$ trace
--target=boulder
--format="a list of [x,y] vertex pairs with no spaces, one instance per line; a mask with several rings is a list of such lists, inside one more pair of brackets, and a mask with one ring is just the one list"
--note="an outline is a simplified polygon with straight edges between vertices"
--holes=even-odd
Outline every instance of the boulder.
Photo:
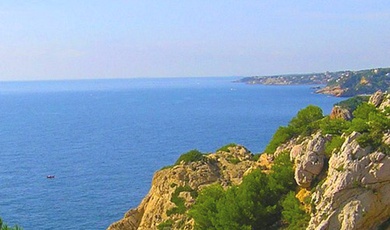
[[320,174],[322,170],[324,165],[325,155],[325,147],[326,139],[319,133],[314,135],[311,140],[304,142],[300,145],[293,147],[290,152],[290,156],[295,157],[295,180],[298,185],[305,188],[310,187],[311,183],[316,176]]
[[350,111],[339,106],[334,106],[329,116],[331,120],[332,119],[338,119],[351,120],[352,118],[352,113]]
[[376,92],[370,97],[369,102],[369,103],[374,105],[375,107],[379,107],[379,106],[382,102],[384,98],[384,95],[381,90],[379,90]]

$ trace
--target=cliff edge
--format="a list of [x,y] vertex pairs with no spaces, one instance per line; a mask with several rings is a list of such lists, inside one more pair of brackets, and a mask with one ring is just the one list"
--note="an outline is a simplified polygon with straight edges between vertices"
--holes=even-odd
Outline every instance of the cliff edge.
[[235,184],[239,184],[247,171],[260,166],[258,162],[253,159],[253,155],[243,146],[237,145],[227,147],[212,154],[204,155],[200,161],[190,162],[181,161],[176,165],[157,171],[154,175],[151,188],[149,192],[137,208],[132,209],[125,214],[124,218],[111,225],[107,230],[157,229],[160,224],[169,223],[170,229],[193,229],[193,220],[189,218],[185,215],[187,208],[193,204],[198,191],[204,187],[216,183],[226,187]]
[[[234,185],[244,184],[246,177],[259,169],[264,175],[252,176],[252,183],[254,178],[265,180],[268,174],[272,176],[274,164],[280,155],[288,154],[287,161],[293,162],[291,178],[296,183],[290,192],[279,187],[278,182],[267,179],[273,186],[271,190],[266,190],[267,185],[263,184],[259,187],[248,185],[248,179],[245,188],[251,190],[256,187],[258,193],[269,192],[276,188],[287,192],[279,196],[280,201],[262,210],[278,217],[266,226],[261,219],[255,220],[257,214],[246,213],[245,205],[261,204],[270,202],[252,192],[250,196],[259,200],[249,200],[246,195],[239,197],[240,187],[230,192],[230,196],[239,195],[235,198],[248,199],[236,204],[245,206],[231,217],[237,228],[267,229],[313,229],[317,230],[346,229],[390,229],[390,95],[379,91],[370,97],[368,102],[360,100],[352,112],[336,106],[330,116],[319,116],[318,109],[311,107],[300,112],[291,121],[288,127],[282,127],[275,134],[270,144],[272,152],[264,153],[259,157],[252,154],[244,147],[239,145],[228,145],[214,153],[197,157],[194,161],[181,157],[176,164],[155,173],[150,191],[137,208],[132,209],[125,214],[124,218],[110,226],[108,230],[151,229],[194,229],[196,220],[187,212],[192,207],[197,206],[205,209],[211,220],[219,216],[214,214],[225,208],[218,201],[208,200],[205,206],[197,203],[198,193],[214,184],[221,185],[226,192]],[[243,222],[245,216],[254,221],[248,225]],[[215,222],[214,229],[224,229],[220,223]],[[271,146],[278,142],[277,148]],[[229,202],[229,196],[224,200]]]

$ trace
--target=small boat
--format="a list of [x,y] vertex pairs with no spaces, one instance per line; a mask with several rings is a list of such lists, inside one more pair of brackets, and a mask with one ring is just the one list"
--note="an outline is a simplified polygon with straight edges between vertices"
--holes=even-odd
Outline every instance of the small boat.
[[47,175],[47,179],[54,179],[56,177],[53,175]]

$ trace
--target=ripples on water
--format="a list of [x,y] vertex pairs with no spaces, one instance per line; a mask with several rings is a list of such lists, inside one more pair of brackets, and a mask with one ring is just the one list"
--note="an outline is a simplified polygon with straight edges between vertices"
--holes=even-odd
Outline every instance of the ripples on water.
[[[296,112],[310,104],[321,106],[325,113],[329,113],[332,105],[341,99],[312,94],[309,86],[253,86],[231,83],[232,78],[188,78],[186,79],[144,79],[42,82],[6,82],[0,84],[0,152],[1,156],[0,167],[0,216],[9,224],[19,223],[25,230],[46,229],[104,229],[111,223],[121,218],[128,209],[137,205],[149,189],[153,173],[163,166],[172,164],[181,153],[196,148],[204,152],[211,152],[226,144],[233,142],[245,145],[253,152],[260,152],[265,146],[278,126],[287,124]],[[49,174],[55,175],[55,179],[46,179]]]

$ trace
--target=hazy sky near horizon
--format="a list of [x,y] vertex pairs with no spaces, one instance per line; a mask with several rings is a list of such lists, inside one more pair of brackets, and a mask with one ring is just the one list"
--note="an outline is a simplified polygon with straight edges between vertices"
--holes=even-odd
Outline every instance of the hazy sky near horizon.
[[106,78],[210,76],[242,76],[317,72],[352,69],[350,70],[390,66],[390,0],[374,0],[314,1],[298,0],[293,1],[205,0],[126,0],[61,0],[2,0],[0,4],[0,80],[77,79]]

